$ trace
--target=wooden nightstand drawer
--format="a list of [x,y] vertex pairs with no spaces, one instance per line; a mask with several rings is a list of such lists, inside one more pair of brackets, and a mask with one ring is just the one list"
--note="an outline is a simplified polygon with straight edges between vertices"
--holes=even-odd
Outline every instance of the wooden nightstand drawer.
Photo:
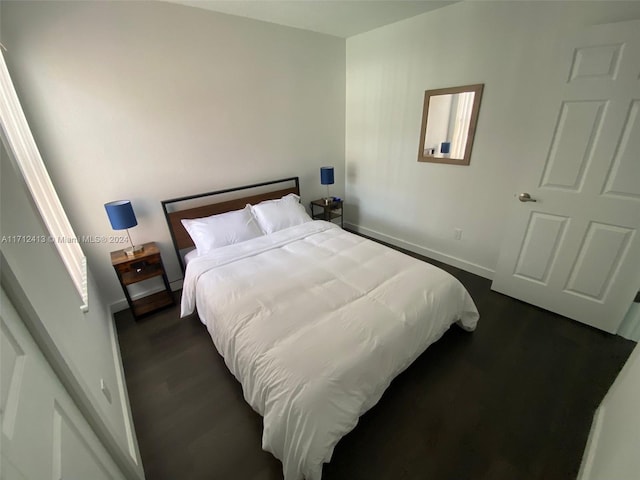
[[153,262],[141,261],[139,262],[135,262],[129,265],[125,272],[121,270],[122,282],[126,285],[128,285],[160,275],[164,273],[161,262]]

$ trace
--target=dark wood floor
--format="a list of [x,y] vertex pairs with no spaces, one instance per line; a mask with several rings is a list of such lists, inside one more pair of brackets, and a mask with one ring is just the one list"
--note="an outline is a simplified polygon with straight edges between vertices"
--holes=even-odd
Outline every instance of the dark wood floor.
[[[468,288],[482,316],[476,332],[470,334],[454,326],[393,382],[377,406],[362,417],[358,426],[337,444],[332,461],[324,467],[323,480],[481,480],[574,479],[577,475],[594,412],[635,344],[491,291],[489,281],[458,269],[434,262],[457,277]],[[204,326],[195,317],[179,320],[177,306],[135,323],[127,310],[116,315],[118,333],[135,426],[147,479],[268,480],[282,479],[280,462],[261,449],[262,419],[243,400],[241,389],[218,354]]]

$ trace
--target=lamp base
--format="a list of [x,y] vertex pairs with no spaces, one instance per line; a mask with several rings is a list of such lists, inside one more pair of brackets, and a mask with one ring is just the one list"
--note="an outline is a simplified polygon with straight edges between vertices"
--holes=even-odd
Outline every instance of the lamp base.
[[134,256],[144,250],[144,246],[143,245],[139,245],[137,246],[133,246],[124,250],[124,253],[128,256]]
[[334,201],[333,197],[325,197],[323,200],[325,205],[330,205],[335,202]]

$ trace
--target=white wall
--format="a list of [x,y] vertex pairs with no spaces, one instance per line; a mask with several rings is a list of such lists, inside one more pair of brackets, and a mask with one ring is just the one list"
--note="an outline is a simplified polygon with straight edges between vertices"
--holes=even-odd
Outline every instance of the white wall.
[[[140,466],[135,437],[130,435],[129,414],[126,396],[123,389],[119,358],[113,348],[114,338],[112,328],[111,315],[91,274],[90,268],[88,277],[89,311],[83,314],[80,309],[82,301],[54,245],[46,243],[32,243],[11,239],[15,236],[47,237],[48,233],[21,179],[16,172],[4,148],[0,144],[0,226],[1,248],[6,260],[49,336],[55,343],[66,364],[124,452],[128,452]],[[101,378],[110,392],[110,402],[101,390]]]
[[[159,202],[164,199],[289,176],[300,176],[304,203],[324,195],[319,179],[319,168],[325,164],[337,167],[333,194],[343,196],[344,158],[345,44],[343,39],[188,7],[158,2],[1,2],[1,42],[8,48],[7,63],[39,148],[77,235],[112,235],[112,231],[102,204],[123,198],[132,200],[139,224],[131,232],[134,242],[159,241],[170,281],[182,278]],[[83,246],[107,304],[123,299],[108,253],[121,246],[88,244]]]
[[580,480],[628,479],[638,478],[640,470],[640,416],[638,410],[640,403],[640,347],[636,346],[620,374],[605,397],[596,414],[587,449],[579,477]]
[[[491,278],[497,262],[506,213],[514,197],[522,156],[520,149],[535,132],[526,114],[545,91],[540,91],[554,47],[567,28],[640,18],[640,2],[461,2],[347,39],[346,222],[365,232]],[[417,162],[424,90],[462,85],[485,83],[470,167]],[[454,240],[454,228],[463,229],[462,241]]]

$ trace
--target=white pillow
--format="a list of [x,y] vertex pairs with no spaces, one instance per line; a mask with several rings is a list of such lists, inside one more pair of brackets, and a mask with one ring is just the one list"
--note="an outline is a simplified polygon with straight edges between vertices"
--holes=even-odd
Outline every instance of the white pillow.
[[207,253],[213,249],[244,241],[263,235],[252,214],[250,204],[243,209],[206,217],[194,219],[186,219],[180,220],[192,239],[197,249],[198,255],[202,255]]
[[312,220],[299,202],[300,196],[291,193],[277,200],[268,200],[252,206],[252,211],[260,227],[265,234],[271,233]]

